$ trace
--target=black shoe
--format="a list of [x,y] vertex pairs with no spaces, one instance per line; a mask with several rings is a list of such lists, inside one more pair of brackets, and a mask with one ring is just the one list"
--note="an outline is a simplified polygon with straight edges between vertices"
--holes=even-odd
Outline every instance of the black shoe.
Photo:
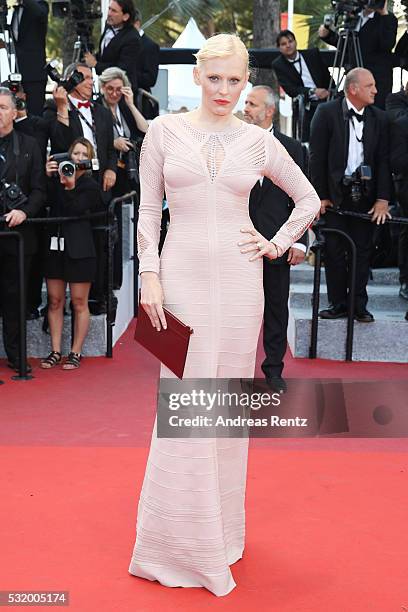
[[106,314],[107,310],[107,307],[106,302],[100,301],[101,302],[93,301],[89,301],[88,303],[90,314],[96,316],[104,314]]
[[26,319],[27,321],[34,320],[38,319],[40,316],[38,309],[34,309],[30,311],[27,311],[26,315]]
[[286,392],[287,390],[287,385],[285,380],[280,376],[274,376],[272,377],[266,377],[266,382],[270,389],[276,392],[281,394]]
[[408,284],[404,282],[403,284],[402,282],[399,292],[399,296],[404,299],[407,300],[408,300]]
[[[8,361],[7,363],[7,367],[8,367],[18,373],[19,373],[19,365],[18,361],[14,362]],[[32,372],[32,367],[27,361],[26,368],[26,373],[29,374]]]
[[356,312],[354,316],[357,321],[364,323],[370,323],[375,321],[374,317],[370,312],[365,309],[362,310],[357,312]]
[[323,319],[330,319],[347,318],[347,308],[342,304],[341,304],[331,306],[326,309],[319,311],[319,317]]

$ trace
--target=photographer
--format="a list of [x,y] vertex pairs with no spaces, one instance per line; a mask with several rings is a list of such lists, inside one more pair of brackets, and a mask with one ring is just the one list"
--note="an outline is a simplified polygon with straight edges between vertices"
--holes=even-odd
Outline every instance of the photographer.
[[[133,93],[126,73],[119,68],[108,68],[102,74],[99,79],[100,90],[102,95],[102,104],[111,111],[113,122],[114,146],[118,154],[117,171],[117,179],[114,189],[114,195],[119,196],[138,187],[138,151],[142,140],[148,128],[148,123],[135,105]],[[130,158],[129,153],[135,153]]]
[[[96,252],[93,239],[91,222],[87,219],[50,227],[47,238],[44,271],[48,293],[48,315],[51,337],[51,353],[41,361],[41,368],[48,369],[62,362],[61,345],[66,284],[69,283],[72,306],[75,314],[73,342],[71,350],[63,364],[63,369],[77,369],[80,364],[82,347],[88,331],[90,316],[88,306],[88,299],[91,283],[96,277]],[[72,144],[68,152],[69,161],[58,162],[51,156],[46,163],[46,171],[48,178],[48,199],[51,209],[51,217],[72,217],[86,215],[99,209],[101,205],[101,189],[91,175],[91,161],[94,156],[93,148],[90,142],[84,138],[78,138]]]
[[[100,89],[102,96],[102,103],[112,112],[114,135],[114,146],[118,153],[117,172],[117,180],[113,190],[113,197],[119,197],[133,190],[139,190],[139,174],[138,170],[141,142],[148,128],[148,123],[136,107],[134,103],[133,93],[128,79],[125,72],[116,67],[106,69],[99,78]],[[114,273],[113,278],[114,288],[119,289],[122,283],[123,262],[122,255],[122,204],[120,203],[115,207],[115,212],[118,222],[118,231],[119,237],[114,249],[113,260]]]
[[[45,204],[45,177],[39,149],[34,139],[22,133],[17,133],[13,128],[13,121],[17,118],[16,102],[12,93],[7,88],[0,88],[0,174],[2,185],[0,192],[0,208],[6,224],[1,226],[2,231],[18,231],[24,238],[24,264],[26,285],[30,272],[31,257],[37,250],[37,237],[33,226],[23,224],[27,218],[36,216]],[[9,367],[18,371],[19,349],[18,304],[19,297],[17,248],[15,243],[5,239],[0,239],[0,297],[3,313],[3,339]]]
[[[47,115],[50,119],[51,153],[56,153],[67,151],[75,139],[82,136],[90,141],[96,154],[96,162],[100,169],[93,173],[106,195],[104,199],[105,205],[111,198],[111,191],[116,181],[117,156],[113,143],[113,129],[112,114],[100,104],[95,104],[91,101],[93,88],[92,70],[81,62],[68,66],[65,72],[66,79],[74,80],[74,87],[72,82],[64,83],[65,86],[57,86],[53,93],[55,104],[47,110]],[[106,312],[106,254],[107,246],[105,234],[98,233],[95,238],[98,264],[96,278],[90,293],[92,301],[90,305],[92,314],[102,314]],[[78,82],[78,73],[83,76],[83,80]]]
[[41,115],[44,103],[47,76],[44,68],[46,61],[46,41],[48,18],[48,3],[44,0],[19,0],[14,8],[11,24],[11,29],[15,46],[18,69],[22,76],[22,81],[27,97],[28,113],[36,115]]
[[[388,122],[386,113],[373,106],[376,89],[374,78],[368,70],[356,67],[347,74],[344,88],[346,98],[339,98],[319,107],[311,123],[310,156],[311,180],[321,200],[321,213],[325,217],[326,227],[339,229],[347,233],[355,242],[357,250],[356,298],[355,317],[358,321],[368,323],[374,321],[374,317],[366,308],[368,299],[366,288],[368,280],[370,259],[373,243],[374,224],[382,224],[390,215],[388,211],[391,189],[391,179],[389,167]],[[327,289],[330,306],[319,313],[322,318],[335,319],[347,316],[348,259],[346,253],[348,246],[343,238],[335,234],[326,234],[325,239],[325,264]],[[372,214],[372,223],[365,220],[329,213],[330,209],[339,209]],[[373,177],[364,181],[363,176],[369,176],[369,168]]]
[[109,4],[108,14],[104,31],[100,40],[98,53],[95,56],[88,52],[84,56],[85,63],[91,68],[95,68],[96,73],[99,75],[106,69],[110,67],[118,67],[126,72],[130,81],[134,93],[136,94],[138,86],[137,72],[141,48],[140,35],[133,26],[135,18],[135,9],[132,0],[111,0]]
[[[393,61],[392,50],[396,41],[398,21],[394,14],[388,14],[387,1],[369,0],[351,0],[351,2],[339,2],[335,3],[337,10],[342,10],[351,6],[356,13],[357,22],[355,28],[361,48],[363,66],[372,72],[376,82],[377,94],[375,100],[375,105],[380,108],[385,109],[385,98],[392,90],[392,79]],[[319,29],[319,36],[326,43],[337,47],[339,43],[339,36],[337,32],[322,25]],[[346,69],[355,67],[356,63],[353,54],[349,54],[349,65]]]
[[301,140],[305,142],[309,141],[310,124],[318,104],[325,101],[329,95],[330,74],[326,65],[325,65],[318,49],[310,49],[299,52],[295,36],[290,30],[283,30],[278,34],[276,43],[281,55],[272,62],[272,67],[275,71],[280,85],[290,97],[295,98],[299,95],[303,96],[306,107]]
[[[395,175],[396,195],[401,208],[403,217],[408,218],[408,114],[399,118],[391,125],[391,151],[390,158],[391,168]],[[402,224],[400,228],[398,244],[398,258],[400,287],[399,296],[408,301],[408,225]]]

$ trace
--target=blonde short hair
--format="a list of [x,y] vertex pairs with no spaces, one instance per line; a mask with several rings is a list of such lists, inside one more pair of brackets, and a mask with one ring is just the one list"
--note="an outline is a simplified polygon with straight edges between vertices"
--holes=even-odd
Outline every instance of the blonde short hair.
[[239,37],[233,34],[226,34],[225,33],[215,35],[207,39],[199,51],[195,55],[197,66],[200,68],[205,61],[217,58],[223,58],[235,55],[241,57],[245,64],[246,70],[249,70],[249,54],[244,44]]

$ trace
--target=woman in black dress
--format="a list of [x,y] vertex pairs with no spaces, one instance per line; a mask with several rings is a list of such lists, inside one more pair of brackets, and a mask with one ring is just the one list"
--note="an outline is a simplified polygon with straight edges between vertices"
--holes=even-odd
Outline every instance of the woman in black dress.
[[[52,226],[49,232],[45,259],[44,274],[47,283],[48,297],[48,316],[51,338],[51,353],[41,361],[41,367],[46,369],[51,368],[62,362],[61,350],[66,284],[70,287],[71,301],[75,316],[74,321],[74,335],[71,350],[63,364],[63,369],[74,369],[80,366],[82,346],[88,331],[89,323],[88,295],[96,270],[96,255],[92,232],[91,222],[86,219]],[[48,199],[51,209],[51,216],[85,216],[101,207],[101,194],[99,186],[87,170],[76,168],[72,176],[66,176],[59,169],[59,163],[50,156],[46,164],[46,171],[48,178]],[[95,157],[91,143],[86,138],[77,138],[72,144],[68,152],[74,165],[83,160],[90,160]]]

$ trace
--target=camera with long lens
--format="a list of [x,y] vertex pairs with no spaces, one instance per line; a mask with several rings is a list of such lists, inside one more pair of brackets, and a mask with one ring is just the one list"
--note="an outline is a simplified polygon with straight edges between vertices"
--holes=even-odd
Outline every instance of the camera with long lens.
[[356,204],[362,200],[363,196],[367,195],[368,187],[368,183],[372,178],[372,174],[371,167],[367,165],[360,165],[351,175],[347,175],[343,177],[343,185],[350,190],[350,197],[353,203]]
[[68,177],[72,177],[75,173],[76,170],[94,170],[94,160],[87,159],[81,160],[78,162],[73,162],[68,154],[69,153],[65,153],[55,154],[51,156],[51,160],[58,162],[58,170],[55,174],[55,176],[62,175]]
[[21,207],[28,199],[26,195],[22,191],[20,187],[15,183],[8,183],[4,178],[0,182],[0,210],[2,215],[6,214],[12,210]]
[[121,152],[120,158],[118,162],[118,166],[126,170],[126,173],[129,179],[139,184],[139,167],[140,147],[140,143],[136,140],[128,140],[128,144],[132,147],[125,153]]
[[60,86],[62,86],[66,91],[68,93],[72,92],[84,79],[84,75],[79,71],[75,69],[69,78],[65,79],[62,77],[57,68],[58,60],[54,59],[46,64],[45,69],[49,77]]

